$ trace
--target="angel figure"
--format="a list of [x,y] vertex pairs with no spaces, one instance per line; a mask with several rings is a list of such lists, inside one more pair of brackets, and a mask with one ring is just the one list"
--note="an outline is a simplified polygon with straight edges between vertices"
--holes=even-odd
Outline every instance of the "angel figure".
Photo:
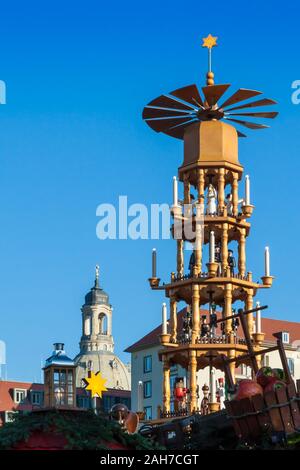
[[217,194],[216,190],[212,184],[209,184],[208,188],[207,199],[207,203],[206,214],[209,215],[216,215],[217,210],[217,206],[216,202],[217,198]]

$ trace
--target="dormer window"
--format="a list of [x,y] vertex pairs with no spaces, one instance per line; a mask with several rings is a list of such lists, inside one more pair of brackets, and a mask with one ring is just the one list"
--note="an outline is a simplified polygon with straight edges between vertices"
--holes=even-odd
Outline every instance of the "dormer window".
[[289,332],[283,332],[282,335],[282,342],[286,344],[288,344],[290,341]]

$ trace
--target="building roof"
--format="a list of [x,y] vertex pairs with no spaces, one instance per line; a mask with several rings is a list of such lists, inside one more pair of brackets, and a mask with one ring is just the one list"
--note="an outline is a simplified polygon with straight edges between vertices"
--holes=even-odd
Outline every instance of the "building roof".
[[[262,330],[265,334],[265,341],[274,343],[275,341],[273,334],[274,333],[282,331],[288,332],[290,337],[290,344],[298,340],[300,345],[300,323],[290,321],[273,319],[264,317],[262,317],[261,322]],[[162,326],[161,324],[155,328],[133,344],[124,351],[130,353],[147,348],[156,346],[160,344],[159,337],[162,330]],[[183,319],[186,308],[185,308],[178,312],[177,318],[179,330],[182,327]],[[208,310],[200,309],[200,315],[208,315]],[[238,331],[238,336],[243,337],[242,329],[239,326]]]
[[24,411],[28,411],[32,410],[32,405],[28,396],[23,403],[18,403],[20,404],[14,402],[13,390],[16,389],[21,390],[32,391],[43,392],[44,388],[44,385],[39,383],[26,382],[8,381],[0,381],[0,411],[6,411],[15,409]]
[[109,295],[100,287],[99,282],[99,268],[100,267],[96,266],[96,273],[94,285],[86,295],[85,298],[85,302],[84,306],[97,305],[102,305],[104,304],[109,306],[110,305],[109,300]]
[[74,366],[75,364],[73,360],[67,356],[65,351],[64,348],[64,343],[54,343],[54,350],[52,354],[49,358],[46,359],[45,363],[45,367],[48,367],[52,365],[65,366]]

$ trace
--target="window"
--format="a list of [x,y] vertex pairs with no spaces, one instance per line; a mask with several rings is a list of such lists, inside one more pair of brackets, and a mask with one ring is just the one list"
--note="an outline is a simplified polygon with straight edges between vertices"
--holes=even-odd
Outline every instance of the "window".
[[18,389],[14,389],[14,402],[19,404],[24,402],[26,398],[27,392],[27,390]]
[[267,355],[266,354],[263,358],[263,364],[264,366],[268,366],[270,365],[269,362],[269,356]]
[[77,399],[77,404],[79,408],[84,408],[89,409],[91,407],[90,398],[88,397],[82,396],[78,396]]
[[145,420],[151,420],[152,418],[152,406],[146,406],[145,408],[144,406]]
[[150,398],[152,395],[152,381],[148,381],[144,382],[144,398]]
[[289,333],[287,332],[283,332],[282,335],[282,342],[286,344],[290,343],[289,342]]
[[108,325],[107,317],[104,313],[100,313],[98,317],[98,333],[101,335],[107,335]]
[[294,375],[294,359],[292,358],[287,358],[288,365],[291,375],[295,376]]
[[54,389],[55,401],[57,406],[74,405],[73,384],[73,371],[65,369],[55,369],[53,379],[54,377]]
[[31,391],[30,396],[32,406],[33,405],[41,405],[42,403],[42,393],[38,391]]
[[144,357],[144,373],[147,373],[152,372],[152,356],[150,355]]

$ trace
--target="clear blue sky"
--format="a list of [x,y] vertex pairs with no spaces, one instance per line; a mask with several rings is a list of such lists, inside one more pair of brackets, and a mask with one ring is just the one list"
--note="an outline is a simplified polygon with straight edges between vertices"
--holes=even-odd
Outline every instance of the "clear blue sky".
[[261,90],[269,97],[278,100],[280,114],[267,131],[248,132],[249,138],[240,143],[240,159],[252,179],[252,197],[255,207],[251,237],[248,242],[248,267],[258,279],[263,273],[263,248],[270,244],[272,273],[277,277],[274,287],[258,299],[269,304],[268,316],[299,320],[299,298],[297,291],[299,264],[299,202],[300,106],[291,105],[291,82],[300,78],[298,42],[300,9],[295,2],[252,2],[247,6],[240,2],[159,1],[143,2],[56,1],[42,2],[26,1],[1,2],[0,59],[0,78],[7,83],[7,104],[0,107],[0,209],[1,219],[0,242],[0,338],[7,342],[8,378],[33,380],[40,377],[40,360],[50,354],[53,341],[65,341],[68,354],[76,355],[81,331],[81,307],[85,293],[92,286],[94,265],[101,265],[101,284],[109,293],[114,309],[114,333],[117,351],[125,360],[130,358],[121,351],[159,323],[162,294],[151,292],[147,282],[150,272],[150,255],[153,244],[157,246],[159,273],[164,279],[175,266],[175,243],[171,241],[99,241],[96,237],[96,206],[102,202],[116,202],[119,194],[128,194],[129,202],[158,203],[172,200],[171,180],[181,162],[183,145],[178,141],[152,132],[141,120],[143,105],[163,92],[192,83],[203,85],[207,62],[206,53],[201,47],[201,38],[210,32],[219,37],[219,47],[213,51],[216,82]]

